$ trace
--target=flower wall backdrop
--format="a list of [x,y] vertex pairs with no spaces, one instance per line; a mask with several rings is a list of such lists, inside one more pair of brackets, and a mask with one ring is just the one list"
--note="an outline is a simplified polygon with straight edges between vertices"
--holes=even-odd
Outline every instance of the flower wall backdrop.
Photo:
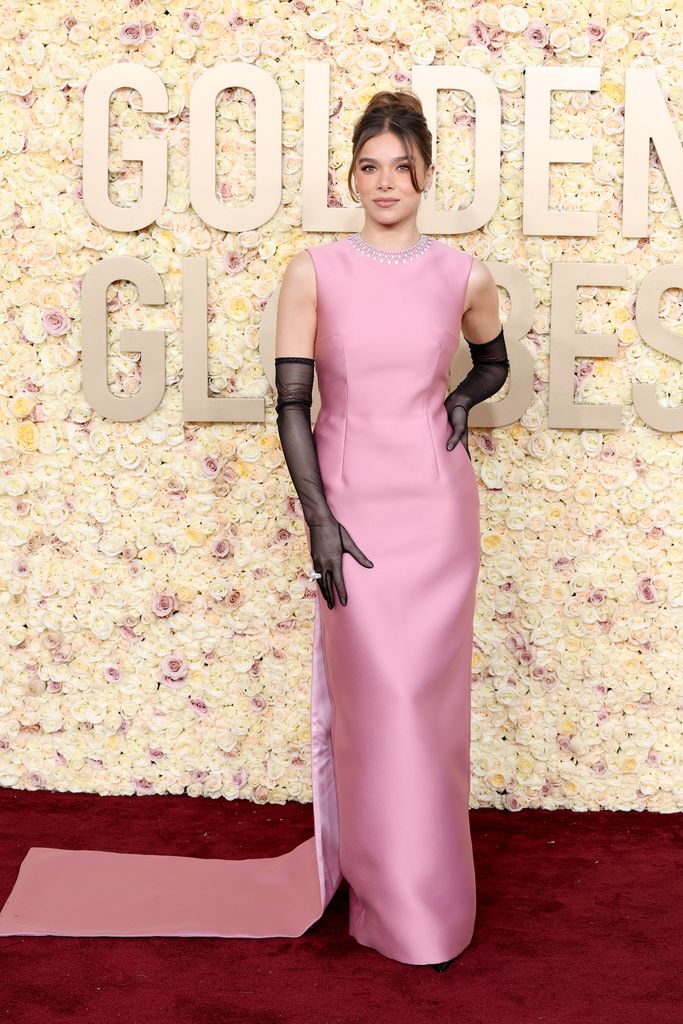
[[[682,258],[681,219],[655,153],[650,164],[651,235],[627,240],[619,234],[625,69],[632,64],[655,68],[671,109],[681,111],[683,9],[676,0],[505,4],[458,0],[255,3],[57,0],[0,2],[0,403],[0,559],[0,786],[102,793],[181,793],[279,803],[310,800],[309,689],[315,591],[305,578],[309,562],[302,519],[277,436],[273,396],[258,355],[260,316],[293,253],[336,237],[301,232],[302,72],[306,60],[328,61],[331,71],[329,205],[345,205],[351,127],[371,95],[380,88],[410,88],[412,67],[461,63],[489,74],[503,98],[503,168],[499,209],[483,230],[448,240],[484,260],[513,263],[533,284],[537,313],[526,341],[536,366],[534,402],[513,427],[470,431],[470,447],[481,487],[482,551],[473,660],[472,805],[673,810],[683,805],[680,765],[683,436],[647,428],[631,408],[631,381],[657,382],[660,401],[678,405],[683,399],[680,363],[647,348],[634,325],[635,292],[584,288],[576,330],[617,334],[619,357],[576,362],[576,401],[624,403],[624,429],[615,432],[551,430],[546,423],[551,262],[560,258],[628,263],[638,282],[654,266]],[[189,206],[187,96],[203,70],[226,60],[256,63],[276,80],[283,96],[283,205],[261,229],[232,235],[207,227]],[[163,217],[141,232],[113,233],[90,221],[81,187],[83,94],[94,71],[118,61],[136,61],[156,70],[169,91],[169,115],[143,115],[137,92],[118,89],[111,106],[110,198],[123,207],[140,198],[141,164],[120,157],[121,135],[165,137],[169,146],[169,192]],[[123,328],[166,331],[167,392],[155,413],[139,422],[117,423],[95,416],[80,388],[79,284],[89,265],[113,253],[138,256],[163,275],[166,305],[141,306],[134,286],[119,282],[108,290],[110,390],[125,396],[140,386],[140,356],[118,352],[115,338]],[[523,68],[540,64],[580,65],[590,58],[602,64],[601,91],[553,94],[553,132],[583,137],[595,125],[593,165],[552,165],[550,207],[599,210],[602,230],[597,237],[556,239],[521,235]],[[180,257],[204,253],[209,265],[209,389],[217,395],[267,396],[267,423],[183,424],[180,286]],[[248,90],[225,89],[217,105],[217,192],[232,206],[250,201],[253,175],[254,103]],[[448,90],[439,96],[437,198],[444,210],[467,206],[473,190],[472,105],[467,94]],[[672,330],[681,320],[681,290],[671,289],[659,317]]]

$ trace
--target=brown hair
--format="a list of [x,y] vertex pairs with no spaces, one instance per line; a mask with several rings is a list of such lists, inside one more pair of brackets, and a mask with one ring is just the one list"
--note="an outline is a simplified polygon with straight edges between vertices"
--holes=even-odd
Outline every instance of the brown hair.
[[356,160],[361,149],[367,140],[386,131],[390,131],[396,134],[404,144],[409,157],[411,182],[416,191],[422,191],[417,181],[414,151],[416,149],[422,156],[426,169],[432,162],[432,134],[428,127],[420,99],[409,91],[381,91],[372,96],[359,120],[355,124],[352,139],[352,158],[347,177],[347,183],[349,191],[355,202],[359,198],[354,192],[351,182]]

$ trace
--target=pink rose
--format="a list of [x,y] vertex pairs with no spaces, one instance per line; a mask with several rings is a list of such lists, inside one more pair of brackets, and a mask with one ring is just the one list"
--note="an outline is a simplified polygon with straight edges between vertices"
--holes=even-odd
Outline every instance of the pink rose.
[[586,32],[591,42],[600,42],[603,38],[606,31],[604,27],[594,22],[589,22],[587,27]]
[[233,276],[240,274],[244,269],[246,264],[244,258],[234,251],[230,251],[222,255],[222,267],[225,272],[230,275]]
[[490,37],[488,29],[484,22],[480,20],[476,20],[469,25],[467,35],[467,41],[472,45],[480,45],[488,47],[490,41]]
[[53,336],[57,336],[65,334],[69,330],[70,322],[69,318],[60,310],[56,309],[48,309],[43,313],[42,320],[43,327],[47,333]]
[[141,22],[132,22],[124,25],[120,30],[119,37],[122,42],[128,45],[138,45],[144,42],[146,38],[145,30]]
[[209,455],[205,455],[202,459],[200,463],[201,470],[205,477],[210,478],[215,478],[220,472],[221,464],[215,456]]
[[401,88],[409,83],[410,79],[407,73],[399,69],[394,69],[389,76],[391,81],[397,88]]
[[[247,23],[245,18],[239,11],[232,11],[225,17],[226,25],[229,30],[233,31],[242,27]],[[307,8],[306,3],[302,0],[295,0],[289,6],[290,11],[306,12]]]
[[546,26],[536,18],[528,26],[524,34],[525,40],[530,47],[543,48],[548,44],[549,38],[549,34]]
[[522,804],[518,797],[509,793],[503,795],[503,806],[510,811],[518,811],[522,810]]
[[183,678],[187,675],[188,669],[188,664],[182,656],[176,655],[167,655],[162,660],[162,669],[165,675],[172,679],[178,679]]
[[181,17],[183,21],[183,29],[189,34],[196,35],[200,33],[203,27],[203,19],[199,13],[192,9],[185,8],[181,13]]
[[155,615],[159,617],[165,617],[179,609],[174,595],[166,592],[154,596],[152,603],[152,609]]
[[645,576],[639,579],[637,584],[636,591],[638,599],[645,603],[656,603],[658,599],[657,592],[651,577]]

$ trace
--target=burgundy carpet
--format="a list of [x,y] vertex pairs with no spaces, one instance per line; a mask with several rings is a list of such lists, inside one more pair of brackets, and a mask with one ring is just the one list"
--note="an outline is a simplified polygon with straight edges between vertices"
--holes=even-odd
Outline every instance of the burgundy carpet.
[[[301,937],[257,939],[8,937],[0,938],[0,1020],[13,1024],[67,1022],[93,1024],[377,1024],[681,1024],[683,1007],[680,959],[683,928],[682,814],[526,810],[514,813],[486,809],[470,811],[477,879],[478,915],[473,942],[443,975],[429,967],[400,964],[356,943],[347,933],[348,892],[344,881],[323,917]],[[255,805],[250,802],[172,797],[114,797],[0,789],[0,904],[4,902],[30,845],[229,858],[276,856],[313,834],[312,804]]]

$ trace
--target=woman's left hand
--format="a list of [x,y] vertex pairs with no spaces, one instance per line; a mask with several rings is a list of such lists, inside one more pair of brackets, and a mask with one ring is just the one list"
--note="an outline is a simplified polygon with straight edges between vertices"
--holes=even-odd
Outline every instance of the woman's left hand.
[[460,405],[455,405],[447,413],[452,432],[447,442],[447,450],[451,451],[459,441],[462,443],[471,462],[471,457],[468,445],[468,411]]

